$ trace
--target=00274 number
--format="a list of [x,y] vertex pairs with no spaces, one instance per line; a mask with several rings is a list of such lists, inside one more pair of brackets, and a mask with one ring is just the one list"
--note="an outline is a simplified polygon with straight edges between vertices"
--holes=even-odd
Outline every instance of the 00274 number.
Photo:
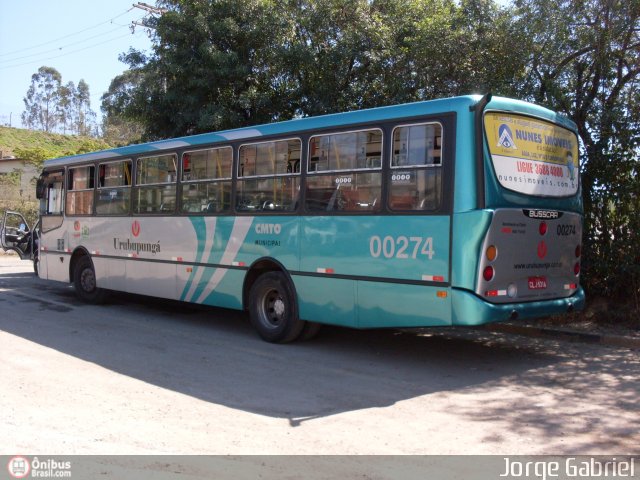
[[385,258],[410,259],[417,259],[419,255],[427,256],[430,261],[435,253],[433,249],[433,237],[403,236],[396,237],[388,236],[382,238],[376,235],[371,237],[369,243],[370,253],[373,258],[378,258],[382,256]]

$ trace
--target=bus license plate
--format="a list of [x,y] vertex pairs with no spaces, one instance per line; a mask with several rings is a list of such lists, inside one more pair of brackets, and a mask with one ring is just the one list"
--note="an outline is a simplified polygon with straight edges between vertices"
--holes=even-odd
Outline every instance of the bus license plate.
[[530,290],[545,289],[547,288],[547,282],[546,277],[541,276],[538,276],[534,277],[529,277],[528,280],[528,287]]

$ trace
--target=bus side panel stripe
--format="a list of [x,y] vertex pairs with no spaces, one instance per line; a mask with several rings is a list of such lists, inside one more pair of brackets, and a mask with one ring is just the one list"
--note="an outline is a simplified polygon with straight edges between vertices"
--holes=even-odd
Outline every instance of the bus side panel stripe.
[[[201,263],[206,239],[206,235],[205,231],[206,225],[204,218],[200,217],[189,217],[196,234],[197,242],[197,249],[195,263]],[[198,270],[197,267],[192,270],[180,296],[180,301],[185,301],[190,293],[191,287]]]
[[[198,250],[197,254],[201,259],[201,263],[209,263],[213,248],[217,222],[217,218],[213,217],[209,223],[201,217],[200,218],[203,224],[198,231],[194,222],[194,226],[198,240]],[[198,291],[199,286],[206,269],[205,267],[198,267],[194,269],[193,276],[185,287],[186,293],[183,300],[191,301]]]
[[[235,259],[240,249],[243,245],[255,217],[236,217],[231,235],[225,249],[225,251],[221,259],[220,263],[224,265],[230,265]],[[208,296],[212,293],[223,278],[228,270],[227,268],[217,268],[208,284],[202,292],[197,299],[195,303],[203,303]]]

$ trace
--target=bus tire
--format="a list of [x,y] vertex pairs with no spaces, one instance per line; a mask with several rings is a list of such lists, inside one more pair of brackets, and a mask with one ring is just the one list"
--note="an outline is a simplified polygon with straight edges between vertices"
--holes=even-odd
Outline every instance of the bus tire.
[[107,294],[105,290],[97,287],[95,271],[91,258],[87,256],[83,256],[78,260],[73,272],[73,282],[77,296],[82,300],[88,303],[99,304],[105,301]]
[[251,323],[262,339],[272,343],[285,343],[293,341],[301,334],[306,322],[299,320],[297,302],[294,290],[286,276],[281,272],[273,271],[260,275],[251,288],[249,299],[249,315]]
[[303,341],[307,341],[312,339],[316,337],[321,330],[322,324],[316,322],[306,321],[305,325],[298,339],[298,340]]

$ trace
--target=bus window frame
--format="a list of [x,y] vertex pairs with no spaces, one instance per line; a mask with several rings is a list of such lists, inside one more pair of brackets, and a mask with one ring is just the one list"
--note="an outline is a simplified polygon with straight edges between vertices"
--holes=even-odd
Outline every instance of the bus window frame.
[[[227,213],[235,216],[272,215],[301,215],[300,206],[303,195],[303,191],[304,173],[303,166],[305,159],[305,139],[304,132],[295,132],[300,134],[298,135],[275,136],[270,138],[257,137],[245,142],[234,143],[234,148],[235,152],[233,174],[231,198],[232,196],[232,209]],[[242,147],[274,142],[285,142],[295,140],[299,142],[300,146],[300,157],[298,161],[299,169],[297,172],[289,172],[285,173],[262,175],[240,175],[240,157]],[[288,210],[245,210],[238,208],[239,192],[239,183],[246,180],[274,179],[277,178],[298,178],[298,195],[293,207]]]
[[[391,136],[389,150],[389,160],[388,164],[390,169],[402,169],[435,168],[444,168],[445,164],[445,128],[441,121],[425,121],[427,122],[422,122],[406,124],[399,124],[392,126],[390,134]],[[441,130],[440,141],[440,164],[409,165],[399,166],[400,165],[393,166],[393,142],[394,132],[399,128],[404,128],[418,126],[425,126],[427,125],[439,125]]]
[[[161,151],[151,154],[146,153],[139,156],[133,157],[134,163],[133,180],[131,194],[130,211],[130,215],[156,216],[176,216],[180,214],[178,208],[178,187],[180,184],[179,180],[181,175],[181,166],[178,160],[181,159],[181,155],[175,150]],[[150,158],[158,157],[173,156],[175,160],[174,162],[175,170],[175,177],[172,181],[151,183],[138,183],[138,179],[139,161]],[[173,208],[169,210],[148,211],[144,212],[140,211],[136,211],[136,200],[135,195],[136,191],[142,188],[155,187],[166,187],[173,186]],[[162,203],[158,206],[162,207]]]
[[[307,216],[324,216],[329,215],[334,216],[348,216],[352,215],[363,216],[377,216],[387,214],[387,209],[384,201],[385,193],[385,138],[388,134],[386,124],[376,123],[348,126],[342,129],[329,127],[325,129],[306,132],[306,144],[305,157],[304,181],[301,185],[301,199],[302,209],[300,215]],[[376,210],[321,210],[309,209],[307,205],[308,182],[309,178],[325,176],[348,175],[352,174],[357,175],[377,172],[380,176],[380,208]],[[313,138],[326,136],[365,132],[376,131],[380,133],[380,162],[378,167],[354,168],[333,170],[310,171],[311,163],[311,146]]]
[[[444,209],[450,210],[446,206],[449,201],[445,196],[446,180],[447,176],[452,175],[452,169],[448,168],[445,155],[449,151],[445,147],[449,134],[445,135],[445,124],[440,120],[435,119],[408,123],[394,124],[390,129],[388,161],[389,173],[385,179],[385,207],[390,214],[416,214],[420,215],[431,214],[437,214]],[[392,176],[394,171],[402,170],[406,171],[411,170],[419,171],[433,168],[441,168],[440,186],[441,190],[438,209],[408,209],[392,208],[391,201]],[[394,153],[394,137],[396,129],[419,126],[427,126],[430,125],[438,125],[440,128],[440,164],[406,165],[393,165]]]
[[[234,168],[236,164],[236,149],[239,153],[239,149],[235,148],[233,144],[213,144],[195,149],[185,149],[179,153],[179,168],[178,183],[179,187],[176,192],[177,200],[177,207],[175,215],[180,216],[192,216],[196,215],[219,216],[227,216],[236,214],[234,206],[235,185],[237,181],[234,177]],[[184,180],[184,156],[193,153],[214,150],[222,150],[225,149],[230,149],[231,153],[230,177],[220,177],[192,180]],[[228,209],[218,212],[200,211],[202,212],[191,212],[183,210],[184,201],[183,194],[185,185],[204,184],[215,184],[229,182],[229,190],[231,204]]]
[[[240,143],[237,147],[236,161],[237,163],[235,170],[237,180],[255,178],[271,178],[278,177],[297,176],[302,177],[302,164],[304,143],[301,136],[293,136],[291,137],[279,137],[246,143]],[[277,174],[257,175],[240,175],[240,154],[243,147],[268,143],[272,143],[289,141],[292,140],[299,140],[300,146],[299,172],[290,172]]]
[[[96,209],[96,174],[97,168],[95,162],[87,164],[83,164],[70,166],[66,166],[65,171],[65,180],[63,184],[64,198],[63,208],[65,217],[90,217],[95,215]],[[78,192],[92,192],[91,211],[90,213],[69,213],[67,207],[67,201],[69,198],[69,193],[76,193]],[[78,170],[83,168],[93,168],[93,187],[81,189],[71,189],[70,175],[72,170]],[[89,177],[89,183],[91,181]]]
[[44,185],[45,195],[42,199],[48,208],[50,199],[49,193],[50,187],[56,183],[48,181],[50,177],[58,175],[61,177],[60,198],[59,200],[61,209],[55,212],[42,211],[39,207],[39,215],[48,217],[55,216],[64,216],[65,214],[66,193],[67,173],[67,167],[63,167],[47,171],[45,171],[46,175]]
[[[325,132],[309,132],[307,140],[307,167],[305,172],[307,176],[311,176],[345,172],[371,172],[383,170],[384,160],[384,155],[385,129],[378,124],[376,124],[366,128],[343,130],[338,130],[332,129]],[[311,171],[309,169],[311,165],[311,142],[314,137],[319,137],[335,135],[340,135],[354,133],[368,132],[376,129],[381,134],[380,149],[380,165],[376,167],[354,168],[333,170]]]
[[[95,202],[94,215],[101,217],[123,217],[130,216],[132,212],[132,207],[133,191],[135,176],[134,168],[136,163],[133,157],[125,157],[115,160],[111,159],[103,161],[99,160],[96,162],[98,174],[96,185],[96,193],[102,190],[115,189],[129,189],[129,199],[126,213],[117,214],[107,214],[97,212],[98,200],[98,195],[96,195]],[[130,184],[121,186],[109,187],[99,187],[99,181],[100,177],[99,170],[102,165],[104,165],[128,162],[132,165],[130,171],[131,175]]]

